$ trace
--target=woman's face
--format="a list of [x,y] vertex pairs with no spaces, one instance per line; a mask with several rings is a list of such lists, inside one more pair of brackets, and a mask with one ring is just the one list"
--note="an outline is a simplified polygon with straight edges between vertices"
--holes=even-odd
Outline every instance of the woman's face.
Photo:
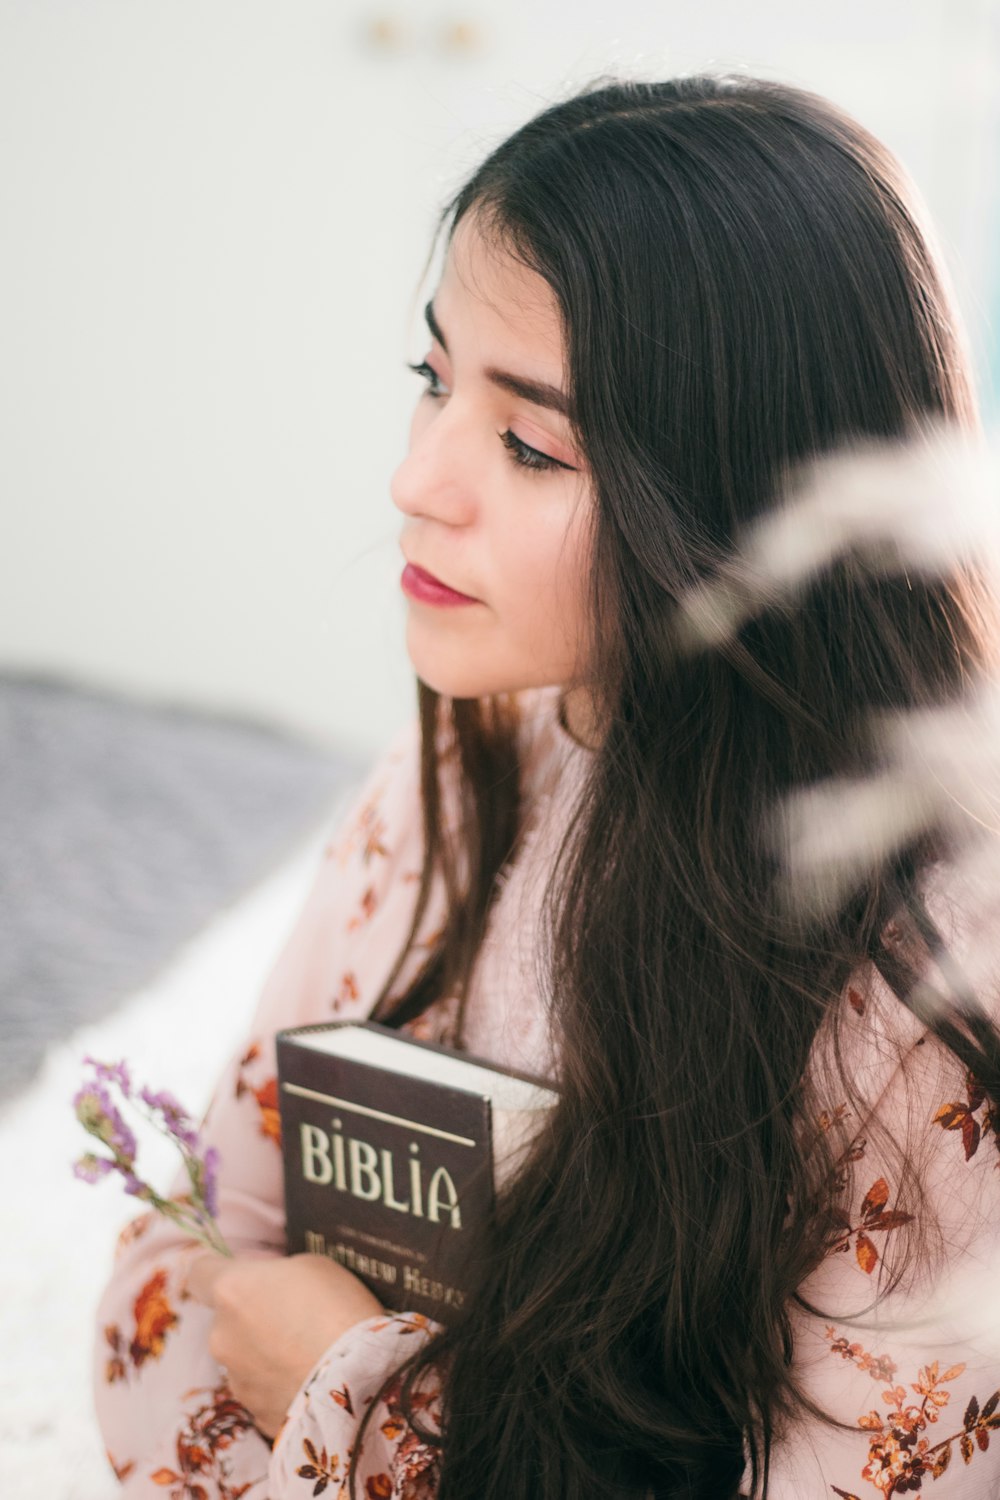
[[583,640],[592,497],[582,458],[574,446],[568,417],[543,399],[545,391],[512,390],[512,383],[547,387],[550,403],[567,389],[557,302],[546,281],[487,247],[469,213],[456,228],[428,315],[432,336],[422,369],[427,386],[418,399],[411,426],[409,452],[392,477],[392,499],[405,518],[399,542],[405,559],[476,602],[449,607],[407,595],[407,650],[417,675],[439,693],[462,699],[554,684],[569,685],[578,677]]

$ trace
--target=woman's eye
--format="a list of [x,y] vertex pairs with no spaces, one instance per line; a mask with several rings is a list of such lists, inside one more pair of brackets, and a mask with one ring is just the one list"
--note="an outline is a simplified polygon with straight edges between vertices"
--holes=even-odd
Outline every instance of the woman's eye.
[[509,429],[500,434],[501,440],[512,456],[515,463],[522,467],[538,471],[556,468],[569,468],[570,466],[540,452],[525,444]]
[[439,388],[439,376],[427,362],[423,361],[419,363],[406,362],[406,368],[422,376],[428,384],[427,394],[433,397],[439,397],[445,393]]
[[[566,464],[527,445],[508,429],[499,435],[516,466],[538,472],[559,468],[572,469],[572,465]],[[441,387],[438,375],[426,360],[419,363],[406,362],[406,367],[423,378],[427,383],[425,394],[437,400],[447,394]]]

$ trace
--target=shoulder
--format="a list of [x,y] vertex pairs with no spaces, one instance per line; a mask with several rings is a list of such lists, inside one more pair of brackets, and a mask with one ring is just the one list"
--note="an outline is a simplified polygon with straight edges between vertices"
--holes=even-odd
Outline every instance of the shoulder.
[[[388,837],[422,833],[421,791],[423,746],[420,718],[415,714],[397,729],[356,789],[327,848],[326,855],[341,869],[380,860],[389,852]],[[572,740],[559,721],[560,688],[556,685],[524,689],[517,694],[518,718],[518,752],[528,801],[576,782],[575,770],[584,769],[592,757]],[[451,827],[456,823],[461,795],[461,765],[448,721],[441,728],[435,746],[442,816]]]
[[270,985],[307,994],[329,982],[325,972],[332,962],[344,971],[333,989],[336,996],[353,999],[362,995],[360,954],[370,949],[373,941],[393,942],[395,930],[407,921],[423,862],[423,836],[420,800],[420,722],[414,717],[395,732],[350,796],[319,859],[308,895]]
[[[936,1020],[960,1019],[959,1008],[971,996],[992,1026],[1000,1027],[1000,840],[992,838],[956,859],[936,862],[924,875],[918,892],[926,920],[905,915],[888,923],[882,936],[888,950],[916,980],[914,1004],[909,1004],[895,991],[873,961],[867,960],[854,970],[816,1040],[811,1067],[817,1090],[835,1088],[837,1076],[850,1079],[857,1099],[876,1113],[897,1096],[905,1077],[919,1077],[930,1095],[944,1083],[964,1080],[965,1068],[935,1034]],[[830,1032],[837,1031],[836,1049]]]
[[[816,1113],[805,1125],[826,1135],[837,1170],[835,1208],[840,1229],[825,1260],[809,1280],[809,1301],[830,1309],[879,1305],[887,1327],[905,1303],[931,1295],[943,1319],[944,1281],[969,1273],[995,1243],[1000,1229],[1000,1141],[995,1114],[981,1082],[935,1033],[929,1012],[916,1013],[894,992],[874,964],[866,963],[854,972],[835,1011],[836,1045],[828,1028],[821,1029],[811,1062],[810,1097]],[[950,956],[969,978],[989,1018],[996,1024],[1000,926],[1000,899],[994,870],[980,862],[976,868],[938,865],[924,885],[925,902]],[[951,1003],[953,974],[916,946],[905,931],[889,934],[890,945],[900,944],[923,982],[939,993],[943,1016]],[[898,1285],[891,1270],[906,1269]],[[914,1256],[895,1254],[912,1245]],[[1000,1364],[1000,1328],[995,1356]]]
[[375,760],[354,792],[324,855],[340,869],[359,862],[367,867],[377,856],[386,854],[383,836],[391,827],[393,831],[412,825],[419,817],[421,740],[419,719],[414,715],[395,732]]
[[277,1029],[366,1013],[372,1004],[413,911],[423,860],[423,844],[419,789],[420,743],[419,721],[414,717],[397,730],[354,790],[318,860],[306,898],[263,987],[252,1027],[252,1052],[259,1057],[258,1069],[273,1069],[272,1038]]

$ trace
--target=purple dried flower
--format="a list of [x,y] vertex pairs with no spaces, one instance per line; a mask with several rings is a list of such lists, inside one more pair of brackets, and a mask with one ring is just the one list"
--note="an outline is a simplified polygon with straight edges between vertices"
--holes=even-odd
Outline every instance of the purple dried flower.
[[77,1117],[86,1130],[111,1148],[117,1156],[130,1164],[135,1158],[137,1147],[135,1137],[120,1115],[104,1086],[95,1082],[83,1085],[74,1097],[73,1104]]
[[92,1153],[87,1153],[73,1164],[73,1171],[75,1176],[89,1183],[95,1183],[114,1168],[114,1163],[110,1158],[98,1156]]
[[109,1083],[116,1084],[126,1098],[130,1097],[132,1086],[130,1075],[125,1061],[121,1060],[114,1064],[108,1064],[86,1055],[84,1062],[94,1068],[98,1079]]
[[[227,1256],[232,1254],[215,1222],[218,1200],[217,1182],[220,1153],[210,1146],[200,1158],[199,1134],[186,1110],[171,1093],[143,1088],[133,1097],[131,1076],[124,1060],[111,1064],[89,1057],[84,1060],[94,1069],[95,1077],[80,1088],[72,1101],[77,1117],[86,1130],[113,1151],[110,1158],[88,1152],[72,1166],[75,1176],[93,1184],[113,1172],[121,1177],[125,1192],[147,1203],[208,1246]],[[136,1174],[136,1139],[113,1102],[110,1090],[115,1088],[134,1107],[141,1103],[182,1152],[192,1188],[192,1197],[163,1198]]]
[[147,1087],[140,1090],[139,1097],[153,1112],[161,1114],[167,1129],[174,1137],[193,1151],[198,1150],[199,1140],[198,1133],[193,1127],[189,1116],[174,1096],[167,1091],[154,1092]]
[[127,1172],[122,1174],[124,1179],[124,1189],[127,1194],[147,1199],[152,1198],[153,1194],[149,1186],[131,1172]]

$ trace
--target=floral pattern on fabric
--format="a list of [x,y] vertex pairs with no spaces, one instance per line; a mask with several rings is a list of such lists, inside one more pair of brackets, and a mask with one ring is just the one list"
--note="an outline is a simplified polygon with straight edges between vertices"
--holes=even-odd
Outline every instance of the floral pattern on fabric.
[[125,1337],[117,1323],[105,1326],[104,1336],[110,1352],[106,1367],[106,1378],[109,1383],[126,1380],[131,1372],[140,1370],[146,1360],[159,1358],[163,1353],[166,1339],[171,1329],[177,1326],[179,1319],[166,1294],[167,1272],[158,1269],[141,1288],[134,1302],[134,1331],[130,1338]]
[[884,1177],[880,1177],[870,1186],[861,1203],[856,1222],[852,1222],[852,1216],[842,1209],[834,1211],[838,1225],[843,1231],[842,1237],[831,1246],[831,1253],[846,1252],[850,1249],[851,1239],[855,1235],[854,1249],[857,1263],[866,1274],[871,1275],[879,1261],[879,1253],[870,1235],[876,1232],[887,1233],[913,1221],[912,1214],[888,1207],[890,1194],[889,1186]]
[[[392,1486],[388,1493],[392,1500],[435,1500],[440,1464],[440,1453],[438,1447],[425,1441],[409,1426],[401,1406],[401,1381],[397,1379],[389,1388],[384,1398],[388,1416],[379,1429],[386,1438],[397,1443],[393,1466]],[[437,1432],[441,1430],[441,1392],[438,1384],[434,1383],[412,1395],[412,1410],[419,1420],[432,1423]]]
[[255,1100],[259,1113],[258,1126],[259,1132],[280,1148],[281,1140],[280,1117],[276,1075],[268,1077],[257,1087],[248,1080],[247,1069],[260,1058],[261,1051],[260,1044],[254,1041],[240,1060],[235,1087],[235,1096],[238,1100],[249,1094]]
[[[967,1099],[943,1103],[933,1116],[933,1121],[947,1131],[956,1131],[960,1133],[966,1162],[970,1160],[976,1153],[983,1139],[992,1134],[1000,1154],[1000,1140],[997,1136],[993,1111],[989,1108],[984,1089],[971,1072],[966,1072],[966,1087]],[[1000,1169],[1000,1158],[995,1166]]]
[[[337,1500],[348,1495],[347,1483],[359,1423],[382,1386],[378,1409],[370,1417],[357,1460],[356,1493],[377,1500],[432,1500],[436,1492],[439,1454],[436,1446],[421,1439],[405,1418],[401,1403],[401,1378],[392,1372],[412,1351],[414,1344],[429,1337],[437,1326],[421,1314],[402,1313],[368,1319],[336,1343],[314,1369],[291,1407],[286,1421],[276,1438],[270,1471],[272,1492],[295,1497],[324,1493],[330,1485]],[[435,1432],[440,1432],[440,1391],[436,1380],[424,1381],[411,1397],[412,1409],[419,1421]]]
[[154,1218],[153,1212],[149,1212],[129,1221],[120,1232],[117,1239],[115,1253],[116,1258],[122,1253],[149,1228]]
[[358,1000],[360,995],[360,991],[356,975],[348,969],[341,977],[339,986],[331,1002],[331,1009],[336,1012]]
[[[237,1482],[232,1475],[227,1455],[237,1435],[253,1429],[252,1415],[232,1397],[224,1383],[211,1390],[192,1392],[195,1397],[205,1397],[188,1417],[176,1439],[176,1464],[159,1467],[151,1476],[151,1481],[173,1500],[208,1500],[211,1495],[219,1500],[240,1500],[252,1486],[250,1482]],[[205,1480],[212,1480],[212,1489],[207,1488]]]
[[109,1450],[106,1450],[106,1455],[109,1463],[116,1477],[120,1482],[124,1482],[128,1478],[134,1467],[134,1462],[130,1461],[119,1464]]
[[[887,1498],[921,1490],[926,1477],[936,1481],[947,1471],[956,1449],[967,1466],[978,1452],[986,1452],[990,1446],[990,1434],[1000,1428],[1000,1388],[981,1405],[976,1395],[969,1397],[961,1423],[943,1437],[926,1431],[937,1423],[951,1402],[951,1391],[944,1387],[966,1371],[963,1362],[940,1371],[937,1359],[919,1370],[909,1389],[900,1383],[882,1391],[882,1400],[889,1409],[884,1413],[873,1409],[858,1418],[858,1426],[869,1436],[868,1460],[861,1469],[859,1476]],[[885,1356],[873,1356],[857,1344],[837,1336],[834,1328],[825,1330],[833,1352],[880,1380],[891,1380],[896,1372],[895,1362]],[[843,1500],[861,1500],[856,1494],[831,1484],[831,1491]],[[909,1399],[910,1391],[920,1399],[915,1402]]]

